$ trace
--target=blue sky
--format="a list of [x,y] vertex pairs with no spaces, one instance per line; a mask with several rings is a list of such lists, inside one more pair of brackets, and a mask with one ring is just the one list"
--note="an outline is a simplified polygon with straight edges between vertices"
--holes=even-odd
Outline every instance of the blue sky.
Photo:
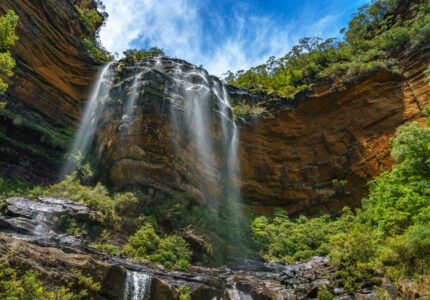
[[220,76],[228,70],[236,71],[263,63],[272,55],[279,57],[288,52],[300,38],[307,36],[337,37],[341,28],[346,26],[351,15],[357,8],[371,0],[251,0],[245,1],[237,0],[103,0],[110,16],[106,25],[100,33],[102,43],[110,51],[120,53],[129,48],[141,48],[149,45],[163,48],[167,55],[184,59],[196,65],[202,65],[212,74]]

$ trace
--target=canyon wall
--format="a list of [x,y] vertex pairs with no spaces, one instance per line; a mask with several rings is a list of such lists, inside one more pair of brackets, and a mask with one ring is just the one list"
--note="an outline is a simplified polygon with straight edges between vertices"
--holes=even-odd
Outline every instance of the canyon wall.
[[[399,59],[401,68],[399,72],[379,72],[356,84],[334,91],[326,86],[315,87],[311,93],[288,100],[282,100],[271,104],[269,115],[252,118],[240,123],[240,160],[241,180],[240,185],[242,200],[252,209],[269,214],[275,206],[285,208],[291,215],[304,214],[314,215],[320,212],[340,209],[345,205],[356,207],[368,190],[367,182],[385,170],[389,170],[394,162],[390,154],[389,141],[398,126],[408,121],[425,121],[423,110],[429,103],[430,89],[424,72],[429,60],[427,55],[405,55]],[[186,191],[202,201],[207,197],[217,198],[224,188],[223,160],[216,160],[211,163],[199,161],[194,141],[184,138],[183,127],[172,119],[171,106],[177,107],[186,115],[189,107],[176,99],[171,71],[151,69],[146,71],[140,80],[134,118],[123,118],[123,107],[130,95],[135,77],[129,73],[125,75],[117,74],[122,80],[113,88],[122,92],[112,97],[114,102],[105,114],[98,131],[97,144],[97,153],[101,153],[100,169],[106,183],[121,190],[138,190],[149,194],[155,199],[163,199],[168,192],[173,190]],[[249,101],[252,96],[242,91],[230,87],[232,102]],[[212,144],[220,138],[220,133],[214,129],[207,142]],[[201,84],[197,79],[196,86]]]
[[292,214],[304,213],[315,214],[323,211],[340,209],[344,205],[356,206],[360,204],[360,200],[368,191],[367,181],[374,178],[384,170],[389,170],[394,162],[390,154],[389,141],[398,126],[408,121],[425,122],[424,110],[430,101],[430,87],[423,72],[429,63],[429,54],[405,54],[400,59],[401,69],[399,73],[378,73],[355,85],[333,92],[324,86],[315,88],[311,96],[303,97],[295,102],[297,108],[289,111],[283,111],[281,106],[272,108],[276,111],[269,116],[253,120],[241,128],[242,195],[249,205],[262,212],[270,212],[273,207],[282,207]]
[[[282,101],[271,104],[270,115],[250,119],[240,124],[240,140],[241,194],[244,202],[255,210],[269,214],[274,207],[283,207],[293,214],[315,214],[322,210],[340,209],[345,204],[356,206],[368,190],[367,181],[392,166],[393,161],[389,153],[389,141],[398,126],[411,120],[424,121],[423,109],[429,104],[430,89],[423,72],[430,60],[427,54],[404,54],[400,59],[400,71],[396,73],[378,73],[356,84],[333,91],[326,86],[315,87],[309,95],[296,97],[288,107]],[[6,110],[0,111],[0,176],[6,177],[19,176],[38,184],[52,183],[55,179],[67,148],[73,136],[75,126],[95,75],[95,63],[81,52],[81,39],[88,34],[72,1],[44,0],[2,0],[0,4],[0,14],[12,8],[20,17],[17,32],[19,39],[12,51],[17,64],[7,92],[0,100],[7,102]],[[173,148],[171,140],[175,138],[169,106],[169,94],[164,91],[170,80],[160,71],[155,71],[148,78],[137,103],[139,108],[133,123],[122,120],[120,108],[111,105],[99,127],[97,138],[101,173],[104,182],[119,190],[140,190],[153,196],[156,201],[172,190],[185,191],[202,200],[208,195],[216,195],[221,193],[225,162],[218,160],[209,168],[197,159],[192,140],[182,139]],[[231,100],[235,102],[250,96],[246,91],[232,89]],[[201,192],[202,177],[214,184],[214,188]],[[215,131],[210,139],[219,140],[221,132]],[[87,1],[81,1],[84,6],[94,5]],[[128,82],[124,88],[130,89],[132,82]]]
[[73,134],[72,129],[79,117],[82,104],[88,94],[88,90],[95,74],[95,62],[82,53],[81,40],[89,34],[76,9],[72,0],[1,0],[0,5],[0,14],[2,15],[12,8],[19,17],[16,33],[19,39],[11,50],[13,56],[17,64],[14,70],[14,75],[8,80],[9,88],[7,92],[0,100],[7,103],[6,109],[0,111],[0,176],[10,177],[18,176],[36,183],[45,184],[53,181],[55,177],[68,143]]

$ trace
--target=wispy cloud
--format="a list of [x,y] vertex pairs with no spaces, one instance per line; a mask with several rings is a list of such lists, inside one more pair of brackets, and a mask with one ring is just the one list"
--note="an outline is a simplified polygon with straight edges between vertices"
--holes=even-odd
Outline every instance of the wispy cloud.
[[337,34],[344,21],[345,16],[340,9],[327,15],[318,14],[312,7],[303,7],[301,12],[287,20],[280,18],[273,14],[261,14],[255,12],[247,5],[236,6],[227,13],[211,9],[209,0],[202,1],[182,0],[103,0],[110,16],[106,25],[102,30],[100,35],[103,44],[109,51],[121,53],[126,49],[143,47],[147,41],[152,46],[163,48],[168,55],[181,58],[198,65],[203,65],[210,73],[220,76],[228,70],[235,71],[241,69],[245,69],[264,62],[270,55],[279,56],[285,54],[298,39],[304,36],[316,36],[329,37]]

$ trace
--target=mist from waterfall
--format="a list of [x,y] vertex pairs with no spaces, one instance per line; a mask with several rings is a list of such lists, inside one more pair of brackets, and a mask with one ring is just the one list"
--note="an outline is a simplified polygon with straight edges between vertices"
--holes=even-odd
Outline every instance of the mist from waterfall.
[[60,179],[74,171],[75,171],[76,165],[81,159],[87,156],[90,147],[94,139],[97,129],[98,123],[103,112],[105,106],[107,102],[113,74],[111,67],[113,63],[111,62],[104,66],[100,71],[94,84],[88,101],[85,107],[78,129],[77,133],[68,152],[68,157],[60,175]]

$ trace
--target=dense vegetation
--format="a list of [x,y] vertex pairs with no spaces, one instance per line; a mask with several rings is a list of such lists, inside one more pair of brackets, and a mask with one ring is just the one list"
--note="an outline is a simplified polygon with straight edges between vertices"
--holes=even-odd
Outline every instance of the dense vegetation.
[[315,218],[300,217],[293,220],[282,210],[276,210],[273,217],[258,217],[252,223],[253,237],[265,258],[290,262],[296,260],[305,260],[315,255],[329,255],[338,269],[337,275],[344,280],[346,287],[352,291],[365,282],[372,281],[376,270],[382,271],[395,280],[401,277],[414,277],[430,273],[430,128],[419,128],[418,123],[411,123],[402,126],[397,130],[396,137],[391,140],[392,154],[396,162],[391,172],[385,172],[370,183],[370,195],[362,200],[362,208],[353,212],[348,208],[344,208],[342,215],[337,218],[326,215]]
[[96,1],[98,10],[94,8],[89,10],[88,8],[82,9],[76,4],[75,7],[87,29],[88,35],[87,37],[82,37],[82,47],[84,51],[85,55],[90,57],[99,63],[105,63],[113,60],[113,56],[109,52],[105,50],[101,44],[99,37],[99,32],[100,28],[104,25],[108,15],[105,11],[105,7],[101,1]]
[[56,299],[67,300],[73,300],[88,299],[88,296],[92,295],[100,289],[100,285],[98,282],[94,282],[93,278],[84,276],[80,270],[71,270],[76,276],[75,280],[70,280],[67,286],[58,286],[51,290],[46,289],[44,286],[39,272],[33,269],[27,270],[24,272],[12,265],[13,258],[15,250],[11,248],[8,253],[0,258],[0,298],[10,300],[20,300],[24,299],[41,300],[52,300]]
[[[3,94],[6,90],[8,86],[4,80],[12,75],[12,70],[15,65],[15,61],[12,57],[10,52],[10,48],[14,46],[15,42],[18,38],[15,33],[15,29],[17,25],[18,20],[18,16],[11,10],[9,10],[6,15],[0,17],[0,94]],[[0,108],[4,108],[1,104],[0,102]]]
[[[294,46],[290,52],[278,59],[271,57],[265,64],[254,67],[246,71],[242,70],[235,73],[230,72],[226,74],[225,82],[251,91],[255,93],[263,93],[283,97],[290,97],[300,91],[306,90],[316,84],[327,83],[335,87],[353,83],[381,70],[395,72],[399,70],[398,62],[395,58],[398,52],[405,50],[421,53],[429,50],[430,32],[430,2],[426,0],[403,1],[395,0],[378,0],[363,6],[354,14],[347,30],[340,31],[346,35],[343,40],[336,39],[304,38],[300,40],[298,45]],[[407,10],[400,13],[402,5],[407,6]],[[242,110],[236,109],[238,114]],[[249,112],[250,108],[244,111]]]
[[134,64],[140,61],[145,58],[152,56],[163,56],[165,55],[164,50],[156,47],[152,47],[148,49],[139,49],[141,50],[133,49],[129,49],[123,52],[124,57],[122,58],[120,62],[122,62],[126,64]]

